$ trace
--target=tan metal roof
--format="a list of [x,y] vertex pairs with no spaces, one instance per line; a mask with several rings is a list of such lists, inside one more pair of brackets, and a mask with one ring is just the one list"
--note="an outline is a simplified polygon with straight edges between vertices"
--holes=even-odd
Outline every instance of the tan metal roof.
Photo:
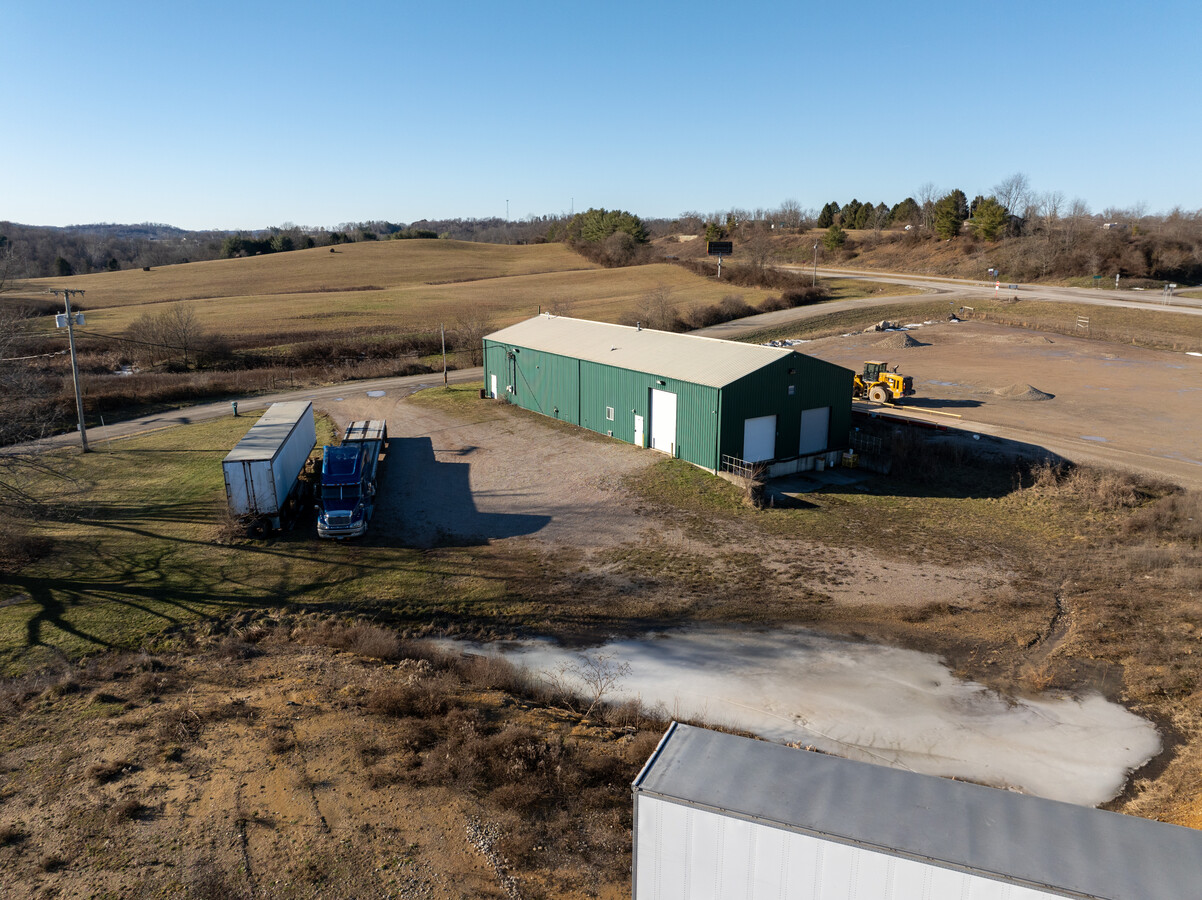
[[723,387],[783,357],[793,354],[792,350],[754,345],[700,336],[665,332],[543,314],[485,336],[488,340],[714,387]]

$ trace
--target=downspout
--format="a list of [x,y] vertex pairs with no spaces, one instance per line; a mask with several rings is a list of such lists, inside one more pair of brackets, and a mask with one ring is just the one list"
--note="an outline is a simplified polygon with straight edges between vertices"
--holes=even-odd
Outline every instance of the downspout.
[[721,466],[721,455],[720,451],[721,441],[722,405],[723,393],[721,388],[717,388],[717,407],[714,425],[715,429],[715,455],[713,459],[715,468],[712,470],[712,474],[717,474]]

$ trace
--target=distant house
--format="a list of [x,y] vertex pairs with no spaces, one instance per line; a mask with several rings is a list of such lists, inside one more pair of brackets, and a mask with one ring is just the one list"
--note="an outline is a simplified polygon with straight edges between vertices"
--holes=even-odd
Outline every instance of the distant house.
[[853,373],[848,369],[790,350],[542,314],[484,337],[485,384],[489,396],[640,446],[657,450],[711,471],[760,465],[776,476],[834,463],[846,444],[850,423]]

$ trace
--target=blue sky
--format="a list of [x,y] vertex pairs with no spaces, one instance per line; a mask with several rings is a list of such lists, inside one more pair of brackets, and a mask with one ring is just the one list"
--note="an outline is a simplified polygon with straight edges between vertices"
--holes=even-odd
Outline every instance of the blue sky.
[[285,223],[332,226],[348,221],[492,216],[542,214],[604,206],[653,217],[732,208],[775,207],[788,198],[815,209],[831,199],[895,203],[928,182],[974,196],[1018,171],[1036,188],[1084,199],[1093,207],[1202,208],[1201,5],[1195,2],[1035,2],[787,3],[525,2],[193,3],[0,0],[0,219],[43,225],[155,221],[191,228],[257,228]]

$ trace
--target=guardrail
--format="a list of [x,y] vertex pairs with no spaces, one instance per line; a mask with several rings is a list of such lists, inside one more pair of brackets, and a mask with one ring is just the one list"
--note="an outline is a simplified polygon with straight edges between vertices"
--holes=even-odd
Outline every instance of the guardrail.
[[725,471],[744,478],[754,478],[756,471],[756,465],[745,461],[740,458],[725,454],[721,456],[720,471]]

